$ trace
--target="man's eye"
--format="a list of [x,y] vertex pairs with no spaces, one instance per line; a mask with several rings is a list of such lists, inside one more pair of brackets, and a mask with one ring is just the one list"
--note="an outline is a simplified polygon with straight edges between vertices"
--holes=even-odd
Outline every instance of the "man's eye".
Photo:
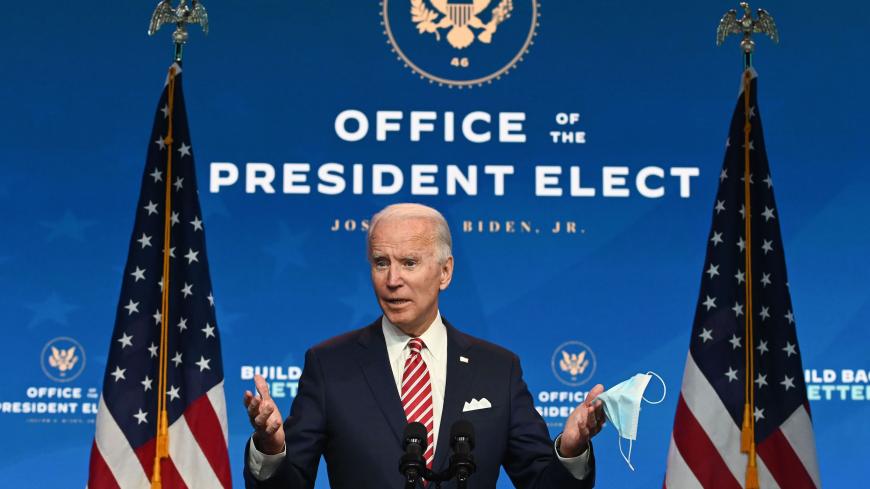
[[417,261],[415,260],[405,260],[404,262],[404,266],[410,268],[411,268],[417,265]]
[[375,262],[375,266],[382,269],[388,267],[388,262],[385,260],[376,260]]

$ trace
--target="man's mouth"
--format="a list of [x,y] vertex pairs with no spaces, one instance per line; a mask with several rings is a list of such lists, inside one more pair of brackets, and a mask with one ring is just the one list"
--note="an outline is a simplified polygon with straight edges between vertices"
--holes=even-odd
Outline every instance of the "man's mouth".
[[384,300],[389,304],[393,306],[401,306],[411,302],[410,300],[401,298],[394,298],[392,299],[388,298]]

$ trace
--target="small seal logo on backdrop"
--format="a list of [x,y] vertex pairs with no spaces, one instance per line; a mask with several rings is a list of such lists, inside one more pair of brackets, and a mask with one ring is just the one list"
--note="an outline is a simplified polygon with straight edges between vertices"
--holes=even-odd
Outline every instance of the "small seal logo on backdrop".
[[382,24],[393,53],[405,66],[430,83],[460,88],[481,86],[505,76],[521,62],[533,44],[540,15],[540,4],[535,0],[382,0]]
[[563,383],[570,386],[579,386],[588,382],[592,377],[597,366],[596,358],[594,353],[588,346],[581,342],[572,340],[562,344],[554,352],[551,361],[551,367],[556,378]]
[[86,362],[86,357],[84,349],[79,342],[72,338],[66,337],[58,337],[49,341],[42,350],[40,358],[42,370],[49,379],[58,382],[69,382],[75,379],[83,372]]

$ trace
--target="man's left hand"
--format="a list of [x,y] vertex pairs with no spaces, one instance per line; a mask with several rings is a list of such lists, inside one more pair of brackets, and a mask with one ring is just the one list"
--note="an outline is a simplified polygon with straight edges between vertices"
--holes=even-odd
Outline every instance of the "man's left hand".
[[606,420],[602,402],[596,399],[604,390],[604,385],[598,384],[589,391],[584,402],[574,409],[567,420],[560,440],[559,451],[560,455],[566,458],[572,458],[583,454],[587,448],[592,437],[596,435],[602,428]]

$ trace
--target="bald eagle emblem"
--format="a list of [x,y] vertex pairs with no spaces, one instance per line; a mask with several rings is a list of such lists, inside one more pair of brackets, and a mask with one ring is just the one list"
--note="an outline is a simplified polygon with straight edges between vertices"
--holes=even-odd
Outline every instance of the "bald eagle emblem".
[[501,0],[490,12],[488,21],[484,22],[480,17],[489,6],[492,0],[468,0],[464,1],[434,0],[428,1],[432,8],[428,7],[426,0],[410,0],[411,8],[411,18],[421,35],[428,33],[434,34],[437,41],[441,41],[441,31],[446,29],[446,40],[455,49],[463,49],[471,45],[476,39],[485,44],[490,44],[499,24],[503,22],[509,18],[513,9],[513,0]]
[[52,355],[48,358],[49,365],[55,368],[59,371],[61,377],[65,377],[68,371],[73,369],[79,359],[75,354],[76,347],[74,346],[67,349],[60,349],[54,346],[51,346]]
[[560,361],[560,367],[563,372],[569,373],[572,378],[574,378],[583,373],[589,365],[589,361],[585,358],[587,353],[585,350],[578,353],[571,354],[564,350],[562,350],[562,358]]
[[85,350],[79,342],[69,337],[57,337],[48,341],[44,346],[40,354],[40,365],[44,374],[50,379],[56,382],[71,382],[80,376],[86,366],[87,360]]
[[579,386],[588,382],[595,374],[597,366],[597,359],[595,353],[589,346],[579,341],[571,340],[562,344],[554,350],[551,359],[551,368],[554,375],[560,382],[570,386]]

